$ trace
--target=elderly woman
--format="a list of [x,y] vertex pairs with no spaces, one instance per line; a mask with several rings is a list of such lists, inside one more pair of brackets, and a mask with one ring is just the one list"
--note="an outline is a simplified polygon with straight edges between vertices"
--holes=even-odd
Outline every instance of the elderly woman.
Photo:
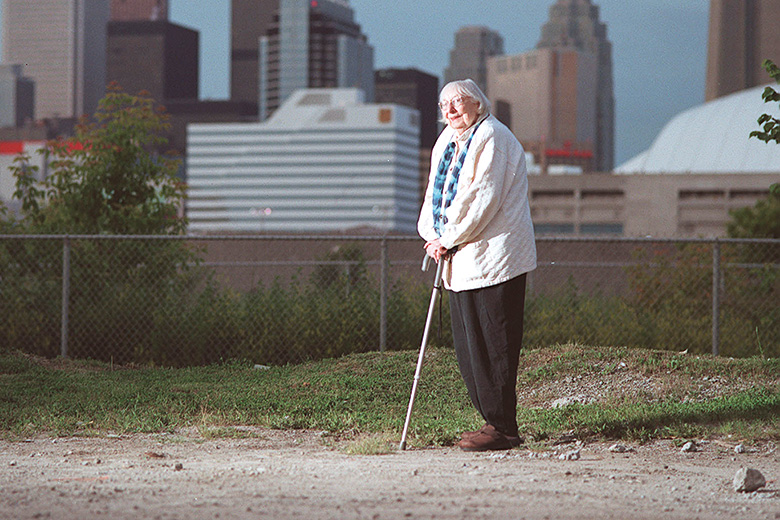
[[528,183],[524,149],[508,128],[491,115],[487,98],[473,80],[449,82],[441,91],[439,106],[446,126],[433,148],[430,176],[418,224],[418,231],[424,240],[426,253],[438,262],[445,261],[443,280],[449,295],[454,345],[461,374],[472,402],[485,421],[485,425],[477,431],[463,433],[459,446],[466,451],[480,451],[509,449],[520,444],[516,415],[516,383],[520,349],[522,344],[526,273],[536,268],[536,251],[528,198]]

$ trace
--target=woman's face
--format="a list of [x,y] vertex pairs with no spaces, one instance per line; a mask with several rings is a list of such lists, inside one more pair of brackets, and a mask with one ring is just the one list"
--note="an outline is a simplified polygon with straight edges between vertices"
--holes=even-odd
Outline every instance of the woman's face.
[[473,98],[457,94],[446,97],[438,104],[445,119],[450,127],[459,135],[472,126],[477,120],[479,116],[478,109],[478,102]]

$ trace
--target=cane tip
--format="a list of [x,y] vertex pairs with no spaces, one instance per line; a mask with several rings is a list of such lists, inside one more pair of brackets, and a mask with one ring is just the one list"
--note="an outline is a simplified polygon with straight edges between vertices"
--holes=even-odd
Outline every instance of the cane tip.
[[406,442],[404,441],[403,440],[400,444],[399,449],[400,451],[404,451],[406,447]]

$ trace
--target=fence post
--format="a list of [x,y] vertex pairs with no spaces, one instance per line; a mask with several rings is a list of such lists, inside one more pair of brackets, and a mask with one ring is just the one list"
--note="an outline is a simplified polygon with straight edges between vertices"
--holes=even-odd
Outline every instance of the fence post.
[[721,264],[720,244],[716,238],[713,244],[713,263],[712,286],[712,353],[715,357],[719,355],[719,320],[720,294]]
[[389,268],[387,240],[382,238],[380,250],[380,333],[379,346],[380,352],[386,351],[387,337],[388,291],[388,272]]
[[70,255],[71,249],[69,236],[65,234],[63,242],[63,256],[62,279],[62,292],[61,315],[61,355],[64,359],[68,357],[68,341],[69,319],[69,305],[70,283]]

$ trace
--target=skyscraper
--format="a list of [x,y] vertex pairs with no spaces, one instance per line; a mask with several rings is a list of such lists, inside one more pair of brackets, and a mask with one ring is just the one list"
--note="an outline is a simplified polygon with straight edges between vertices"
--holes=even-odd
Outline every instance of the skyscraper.
[[777,63],[780,62],[780,32],[777,27],[780,20],[780,2],[776,0],[711,0],[710,8],[705,100],[709,101],[728,94],[766,83],[771,81],[762,66],[764,59],[771,59]]
[[168,0],[111,0],[111,20],[116,21],[125,21],[144,20],[148,21],[167,20],[168,16]]
[[517,55],[491,57],[488,61],[488,89],[494,115],[511,129],[527,151],[533,154],[536,162],[541,165],[543,171],[549,172],[548,165],[555,164],[579,167],[585,172],[596,170],[594,146],[597,133],[596,109],[597,105],[597,60],[592,53],[569,46],[537,49]]
[[373,101],[374,94],[373,49],[354,20],[354,13],[347,0],[279,0],[279,9],[265,35],[260,39],[259,58],[259,120],[267,119],[295,90],[306,88],[359,88],[364,91],[367,101]]
[[21,127],[34,119],[34,108],[35,86],[33,81],[23,75],[23,65],[16,64],[8,65],[0,63],[0,127]]
[[439,133],[439,126],[438,121],[440,116],[438,106],[439,81],[437,77],[416,69],[401,69],[390,68],[377,70],[375,74],[375,102],[396,104],[417,109],[420,114],[420,146],[429,151],[434,145]]
[[147,90],[156,101],[164,103],[173,99],[198,99],[199,53],[199,35],[197,31],[166,21],[137,21],[112,21],[108,25],[107,82],[116,81],[128,93],[135,94],[142,90]]
[[537,45],[537,49],[570,47],[592,53],[596,58],[597,63],[596,136],[594,144],[594,169],[604,172],[611,171],[614,165],[614,92],[612,66],[612,50],[611,43],[607,38],[606,25],[599,20],[599,8],[588,0],[559,0],[549,9],[550,19],[543,27],[541,37]]
[[416,69],[379,69],[375,73],[375,102],[401,105],[417,109],[419,114],[420,139],[419,146],[419,178],[420,200],[427,185],[431,156],[431,152],[439,133],[439,119],[440,115],[438,105],[439,81],[437,77]]
[[229,98],[233,101],[248,102],[256,105],[258,101],[259,71],[259,40],[267,31],[274,19],[274,14],[279,10],[279,0],[231,0],[231,93]]
[[480,26],[468,26],[460,28],[455,35],[455,42],[454,47],[450,52],[450,59],[448,67],[444,70],[444,83],[471,78],[487,95],[487,59],[492,56],[504,54],[504,45],[503,38],[496,32],[486,27]]
[[93,113],[105,92],[106,50],[106,28],[110,13],[110,1],[104,0],[3,0],[3,62],[25,64],[25,74],[36,83],[35,114],[37,118],[71,118]]

